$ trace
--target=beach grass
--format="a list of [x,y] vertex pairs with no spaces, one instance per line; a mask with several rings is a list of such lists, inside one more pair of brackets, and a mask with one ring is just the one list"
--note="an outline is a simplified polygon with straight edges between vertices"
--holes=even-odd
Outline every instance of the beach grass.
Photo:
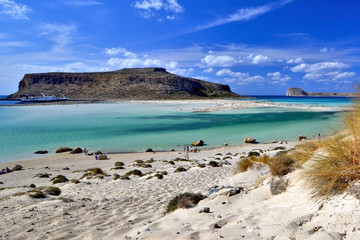
[[311,164],[305,171],[303,175],[304,179],[311,188],[313,197],[325,197],[325,198],[342,193],[355,183],[360,180],[360,103],[358,100],[351,111],[347,112],[344,118],[344,130],[334,135],[327,138],[319,143],[322,154],[317,155],[313,160]]

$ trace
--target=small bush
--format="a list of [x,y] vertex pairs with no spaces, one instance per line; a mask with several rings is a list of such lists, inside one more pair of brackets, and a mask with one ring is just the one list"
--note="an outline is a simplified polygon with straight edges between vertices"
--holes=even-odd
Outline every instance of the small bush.
[[62,175],[59,175],[55,177],[50,180],[51,182],[52,180],[53,184],[68,182],[69,181],[66,177]]
[[119,161],[115,163],[114,166],[116,167],[120,167],[126,165],[122,162]]
[[207,166],[203,163],[196,165],[200,168],[205,168]]
[[169,173],[166,171],[161,171],[160,174],[163,175],[167,175]]
[[220,167],[219,163],[215,161],[210,161],[208,165],[210,165],[212,167]]
[[30,197],[33,198],[37,198],[35,199],[42,198],[46,198],[46,194],[40,190],[36,190],[30,193],[29,194]]
[[77,179],[71,179],[70,182],[76,184],[80,183],[81,182]]
[[289,173],[294,170],[294,166],[293,166],[295,162],[293,159],[285,155],[280,155],[276,156],[269,166],[270,167],[270,171],[273,176],[283,176]]
[[29,187],[32,188],[36,188],[36,185],[34,184],[30,184]]
[[248,153],[248,157],[256,157],[260,156],[260,153],[255,151],[251,151]]
[[49,178],[51,174],[43,173],[39,173],[35,175],[34,178]]
[[189,161],[183,158],[177,158],[173,160],[176,161]]
[[183,172],[188,171],[183,167],[181,166],[177,168],[174,172],[175,173],[179,172]]
[[130,171],[125,174],[125,176],[132,176],[130,175],[140,176],[141,177],[143,175],[141,171],[136,169],[131,171]]
[[104,171],[100,168],[90,168],[92,169],[87,169],[86,171],[91,173],[95,175],[99,174],[104,175],[105,175]]
[[241,173],[246,171],[250,168],[252,167],[253,163],[250,159],[246,158],[244,159],[243,159],[238,162],[237,161],[237,166],[235,172],[237,173]]
[[142,160],[135,160],[134,162],[140,164],[145,162]]
[[159,179],[163,179],[163,175],[158,173],[153,176]]
[[195,194],[196,193],[191,193],[187,192],[178,195],[171,200],[170,201],[167,206],[166,211],[166,213],[169,213],[174,211],[179,208],[189,208],[193,206],[199,204],[197,203],[207,197],[199,193]]
[[59,196],[61,193],[61,189],[57,187],[48,187],[43,190],[46,194],[57,196]]
[[145,161],[145,163],[152,163],[156,161],[152,158],[149,160]]
[[70,202],[74,202],[74,200],[73,199],[60,197],[60,198],[57,199],[63,201],[61,202],[66,202],[66,203]]
[[175,165],[175,163],[176,162],[172,161],[167,162],[171,165]]
[[136,163],[132,165],[134,166],[133,167],[148,168],[152,168],[152,165],[151,164],[141,163]]

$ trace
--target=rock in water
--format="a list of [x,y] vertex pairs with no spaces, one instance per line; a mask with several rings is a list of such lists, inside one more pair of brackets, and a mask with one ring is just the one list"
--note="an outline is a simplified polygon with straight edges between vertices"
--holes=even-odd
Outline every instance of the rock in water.
[[62,148],[58,148],[56,151],[56,153],[69,152],[73,150],[72,148],[64,147],[60,147]]
[[84,151],[80,148],[78,147],[76,148],[71,151],[70,150],[70,154],[76,154],[81,153]]
[[286,96],[307,96],[307,93],[300,88],[288,88],[286,94]]
[[45,150],[38,150],[40,151],[36,151],[35,154],[46,154],[49,152]]
[[246,137],[244,140],[245,143],[256,143],[256,139],[251,137]]
[[191,144],[194,146],[203,146],[204,142],[203,140],[198,140],[196,141],[195,141]]

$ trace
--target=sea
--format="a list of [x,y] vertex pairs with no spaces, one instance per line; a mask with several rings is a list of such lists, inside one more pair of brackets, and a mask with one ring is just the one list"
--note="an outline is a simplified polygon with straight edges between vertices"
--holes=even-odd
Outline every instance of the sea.
[[[39,150],[47,150],[51,154],[55,154],[55,150],[60,147],[85,147],[91,151],[100,150],[104,152],[144,152],[148,147],[156,151],[181,150],[184,145],[190,145],[194,140],[202,139],[205,143],[204,148],[212,148],[222,146],[226,143],[230,145],[242,145],[245,137],[254,137],[260,142],[285,141],[297,140],[298,135],[305,135],[309,137],[316,137],[318,133],[322,135],[329,134],[341,128],[343,112],[335,111],[316,111],[303,108],[267,107],[208,112],[196,112],[188,111],[189,107],[183,104],[157,104],[128,102],[61,105],[34,105],[28,106],[9,101],[0,101],[0,163],[4,163],[33,158],[43,156],[33,154]],[[352,98],[338,97],[294,97],[272,96],[251,96],[258,98],[255,100],[295,105],[314,106],[343,107],[352,105]]]

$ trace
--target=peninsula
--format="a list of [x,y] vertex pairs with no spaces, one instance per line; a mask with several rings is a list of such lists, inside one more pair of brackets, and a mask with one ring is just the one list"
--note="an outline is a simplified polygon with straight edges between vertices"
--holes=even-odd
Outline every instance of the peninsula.
[[321,92],[307,92],[303,90],[300,88],[295,88],[291,87],[287,89],[286,96],[318,96],[335,97],[339,97],[337,96],[344,97],[354,97],[357,95],[354,93],[349,92],[339,93]]
[[151,100],[174,99],[194,99],[217,98],[240,98],[242,96],[232,92],[229,86],[176,75],[168,72],[163,68],[129,68],[116,71],[105,72],[71,73],[59,72],[26,74],[19,84],[18,91],[7,98],[14,99],[29,96],[38,96],[42,94],[60,96],[64,94],[67,98],[75,100]]

